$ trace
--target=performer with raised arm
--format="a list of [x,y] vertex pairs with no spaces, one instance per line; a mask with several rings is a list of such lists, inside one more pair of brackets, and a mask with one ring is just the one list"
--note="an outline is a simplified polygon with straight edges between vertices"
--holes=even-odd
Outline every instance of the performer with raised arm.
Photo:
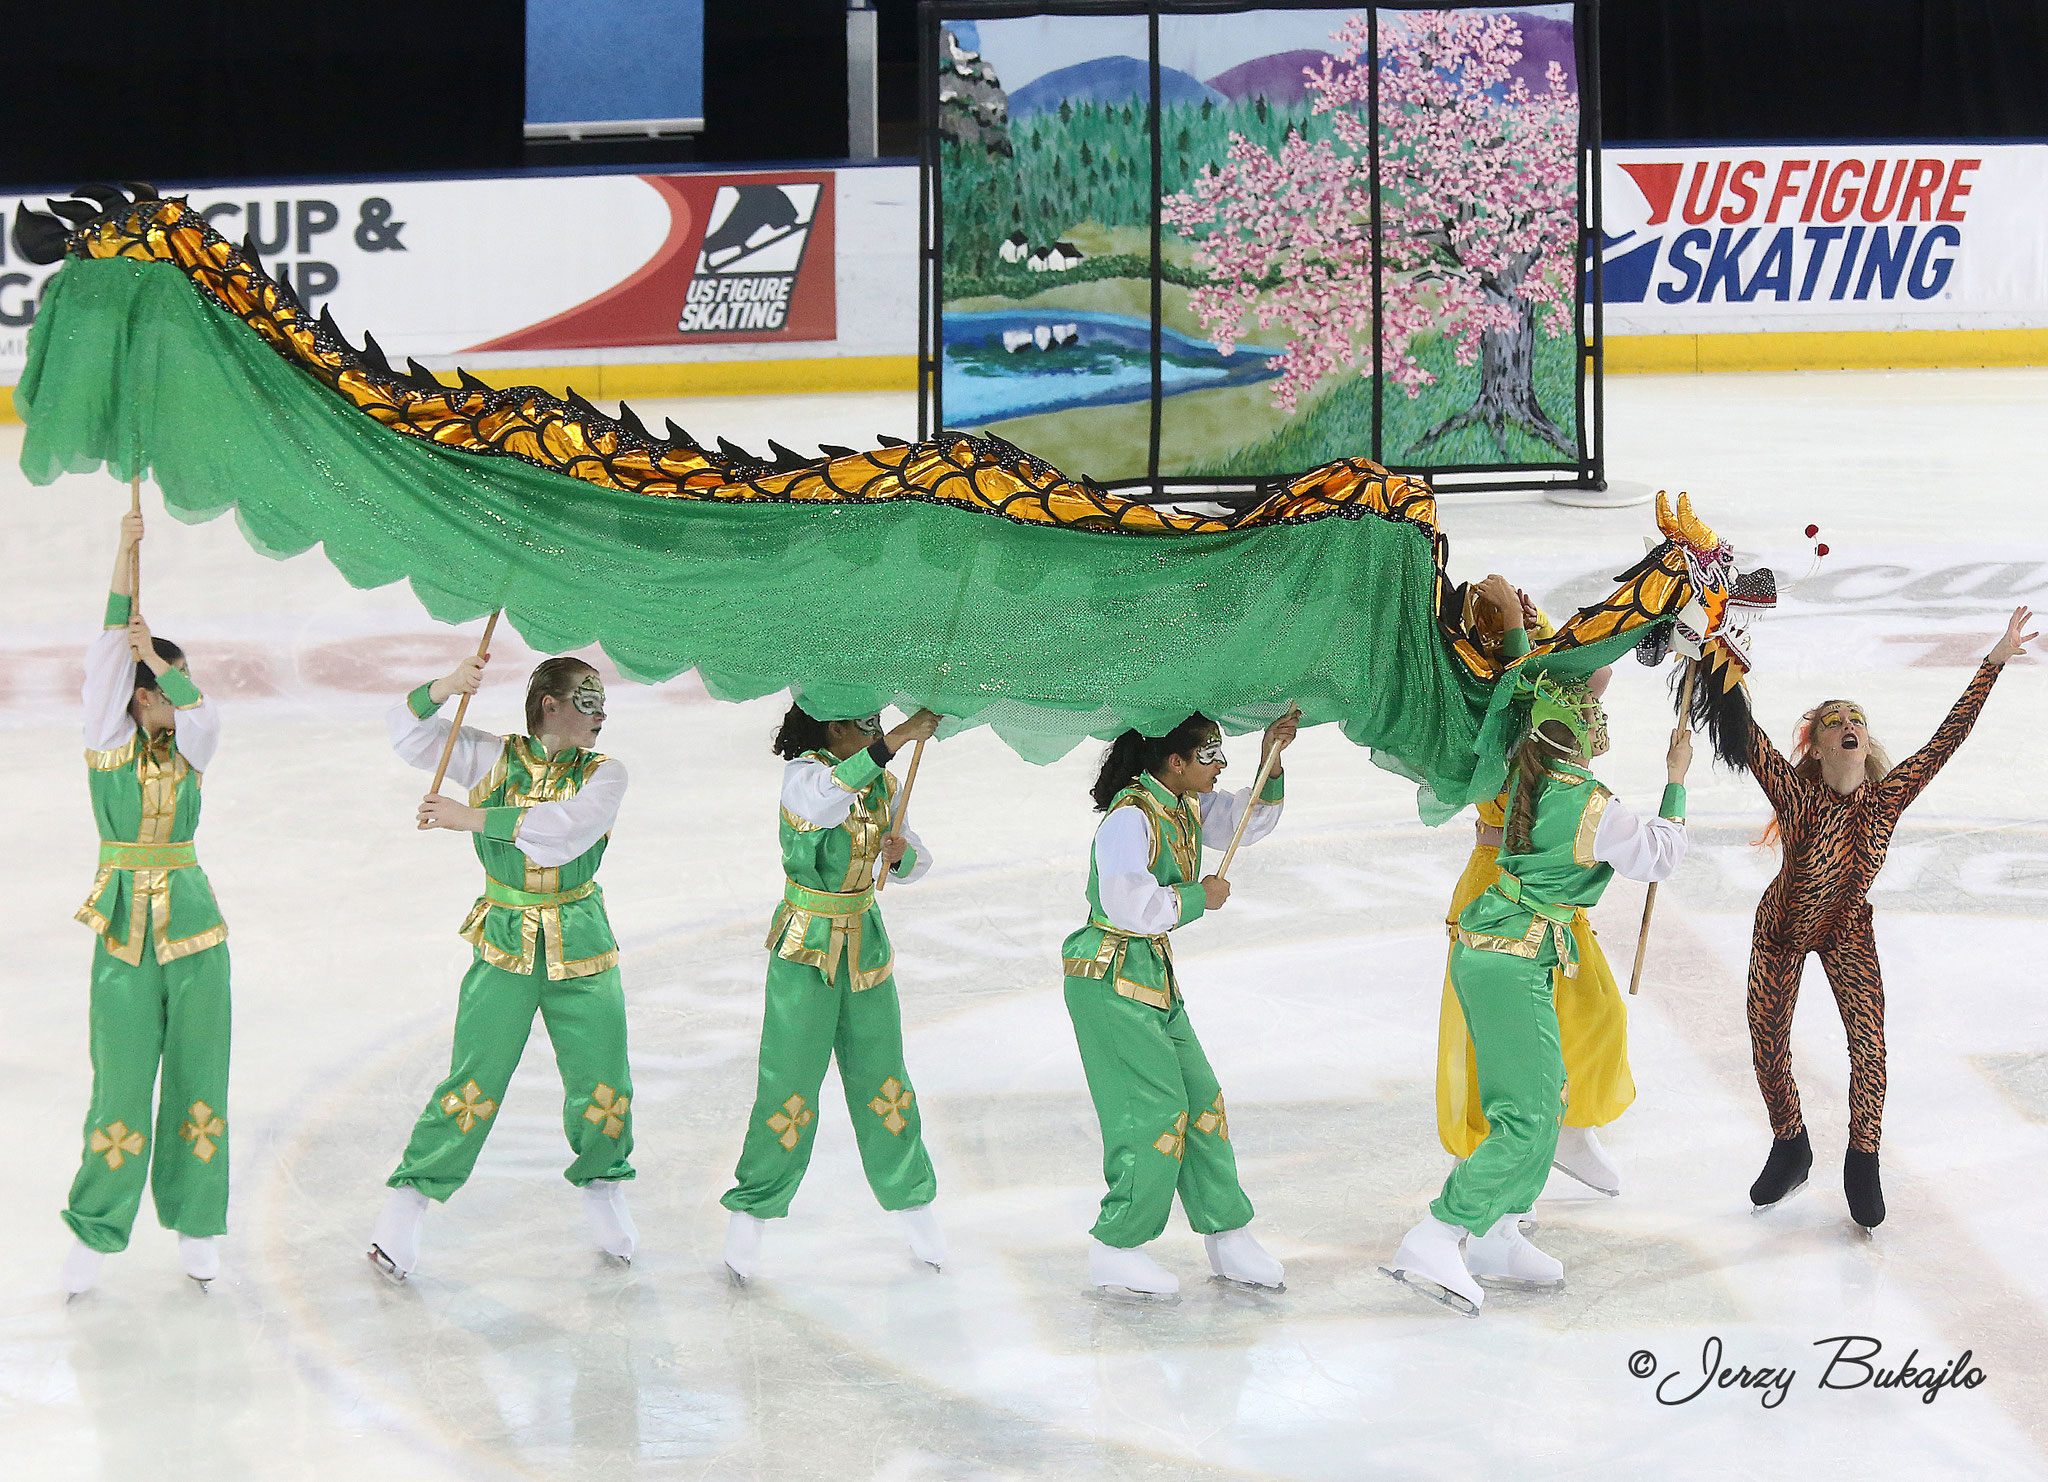
[[[203,1286],[218,1276],[229,1188],[227,1115],[231,1014],[227,929],[195,852],[202,779],[218,747],[219,717],[192,679],[181,648],[153,635],[133,602],[143,516],[124,515],[102,633],[87,651],[83,692],[89,796],[101,843],[93,888],[75,918],[96,932],[91,978],[90,1039],[94,1084],[81,1161],[63,1217],[77,1239],[61,1268],[61,1288],[75,1296],[95,1285],[107,1254],[125,1250],[147,1181],[161,1225],[178,1233],[182,1269]],[[160,1062],[163,1086],[152,1108]]]
[[1868,1231],[1883,1222],[1886,1213],[1879,1170],[1879,1150],[1886,1081],[1883,986],[1867,895],[1901,815],[1967,737],[2003,667],[2039,635],[2023,630],[2034,614],[2022,605],[1928,744],[1895,767],[1869,732],[1864,709],[1850,700],[1826,700],[1801,718],[1793,760],[1788,761],[1753,721],[1750,730],[1750,767],[1776,815],[1764,838],[1781,840],[1784,862],[1756,908],[1746,1003],[1757,1081],[1770,1116],[1774,1143],[1749,1196],[1757,1209],[1773,1206],[1805,1184],[1813,1157],[1790,1064],[1790,1028],[1807,953],[1818,953],[1846,1030],[1850,1068],[1850,1121],[1843,1184],[1852,1219]]
[[[1620,1176],[1594,1132],[1613,1121],[1632,1104],[1636,1093],[1628,1059],[1628,1022],[1625,1001],[1583,907],[1575,912],[1571,925],[1578,968],[1575,977],[1553,972],[1553,987],[1561,1049],[1572,1094],[1553,1157],[1554,1166],[1590,1188],[1610,1197],[1620,1194]],[[1509,797],[1505,789],[1498,798],[1478,804],[1474,847],[1457,885],[1445,920],[1450,935],[1440,1012],[1437,1087],[1438,1130],[1442,1146],[1456,1158],[1468,1158],[1487,1134],[1471,1037],[1451,979],[1449,958],[1456,948],[1458,916],[1499,878],[1498,855]],[[1528,652],[1532,640],[1551,636],[1552,626],[1526,595],[1496,575],[1466,588],[1467,626],[1493,655],[1508,663]],[[1612,670],[1602,667],[1587,681],[1594,698],[1603,698]]]
[[[1562,1284],[1562,1264],[1533,1247],[1520,1232],[1519,1215],[1530,1208],[1551,1168],[1569,1095],[1551,986],[1555,969],[1573,978],[1580,969],[1571,925],[1577,913],[1597,901],[1615,872],[1645,882],[1669,877],[1685,852],[1683,783],[1692,757],[1690,732],[1674,730],[1666,761],[1668,781],[1657,818],[1638,817],[1586,771],[1585,761],[1606,749],[1605,717],[1588,685],[1512,676],[1531,702],[1528,733],[1515,754],[1497,879],[1459,915],[1451,978],[1471,1033],[1489,1134],[1450,1175],[1427,1217],[1407,1234],[1386,1273],[1468,1316],[1478,1313],[1486,1286],[1550,1287]],[[1511,627],[1522,621],[1518,607],[1506,618]]]
[[874,894],[881,869],[906,885],[929,873],[931,856],[914,832],[890,830],[897,781],[885,766],[903,746],[932,737],[942,717],[922,709],[884,735],[880,716],[823,719],[792,703],[771,744],[783,760],[779,833],[786,883],[765,943],[769,954],[756,1092],[732,1188],[720,1200],[730,1213],[723,1259],[733,1279],[743,1284],[757,1273],[766,1221],[785,1216],[812,1157],[819,1090],[835,1054],[864,1172],[881,1207],[900,1214],[911,1253],[934,1271],[943,1267],[948,1251],[932,1205],[937,1181],[921,1135],[921,1117],[905,1062],[893,953]]
[[[434,794],[421,802],[417,826],[472,832],[485,888],[460,930],[476,951],[460,989],[449,1075],[435,1088],[388,1183],[392,1191],[373,1228],[369,1256],[386,1273],[402,1280],[416,1269],[428,1201],[445,1201],[469,1178],[539,1011],[564,1080],[563,1128],[573,1154],[564,1176],[577,1188],[602,1250],[629,1261],[638,1237],[623,1195],[633,1141],[632,1090],[619,956],[596,877],[627,786],[624,764],[591,750],[605,719],[605,689],[596,669],[580,659],[560,655],[541,662],[530,676],[524,704],[528,735],[499,736],[466,727],[455,734],[445,776],[470,791],[467,804]],[[477,655],[396,703],[388,719],[393,746],[403,761],[433,771],[449,739],[450,723],[435,716],[448,697],[478,690],[488,655]]]
[[1064,942],[1065,997],[1102,1133],[1106,1192],[1091,1234],[1089,1265],[1093,1285],[1149,1299],[1176,1298],[1180,1283],[1142,1248],[1164,1230],[1176,1191],[1191,1226],[1203,1234],[1213,1274],[1235,1284],[1272,1289],[1283,1287],[1285,1269],[1248,1231],[1254,1208],[1239,1183],[1222,1090],[1191,1024],[1175,976],[1168,934],[1225,905],[1230,882],[1200,871],[1202,847],[1226,848],[1249,808],[1246,843],[1270,835],[1281,815],[1285,784],[1276,754],[1294,741],[1298,723],[1290,716],[1267,728],[1263,745],[1276,753],[1274,770],[1256,800],[1248,789],[1222,795],[1213,791],[1226,759],[1216,723],[1197,713],[1161,737],[1126,731],[1111,744],[1091,794],[1105,816],[1095,833],[1087,891],[1089,921]]

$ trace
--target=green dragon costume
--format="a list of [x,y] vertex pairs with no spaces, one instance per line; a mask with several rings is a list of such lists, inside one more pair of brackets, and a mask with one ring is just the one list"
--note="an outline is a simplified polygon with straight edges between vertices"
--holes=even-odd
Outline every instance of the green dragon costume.
[[[961,727],[986,723],[1025,759],[1043,762],[1128,728],[1159,735],[1197,708],[1234,733],[1265,725],[1294,701],[1307,724],[1334,723],[1385,767],[1419,781],[1430,822],[1500,791],[1510,739],[1501,669],[1467,633],[1429,486],[1358,458],[1269,483],[1234,513],[1205,515],[1124,496],[1063,473],[1002,440],[946,431],[924,441],[759,458],[722,441],[714,452],[675,427],[657,438],[626,408],[609,417],[578,398],[391,368],[371,338],[358,350],[180,200],[94,187],[90,199],[56,202],[40,243],[28,213],[18,234],[39,255],[71,255],[42,300],[17,401],[28,423],[22,466],[38,482],[103,464],[122,477],[152,472],[172,512],[194,521],[229,511],[259,550],[283,557],[319,544],[351,583],[369,586],[406,578],[436,619],[464,622],[499,607],[531,646],[550,653],[599,642],[626,676],[654,682],[694,668],[715,697],[740,700],[789,688],[816,713],[867,714],[891,704],[928,705]],[[1642,641],[1701,654],[1732,681],[1747,666],[1736,615],[1769,599],[1768,572],[1737,580],[1727,552],[1668,538],[1522,662],[1567,678],[1586,675]],[[1738,755],[1746,711],[1739,685],[1699,684],[1694,706],[1713,715],[1723,756]],[[891,611],[892,621],[853,646],[810,618],[827,590],[836,604]]]

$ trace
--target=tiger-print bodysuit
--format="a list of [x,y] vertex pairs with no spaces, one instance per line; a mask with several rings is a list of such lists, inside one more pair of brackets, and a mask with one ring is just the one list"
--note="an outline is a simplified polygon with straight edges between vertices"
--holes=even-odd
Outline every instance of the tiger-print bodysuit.
[[1790,1063],[1789,1037],[1805,955],[1818,953],[1846,1029],[1850,1067],[1850,1148],[1877,1152],[1886,1086],[1883,989],[1866,892],[1885,860],[1891,836],[1902,814],[1968,735],[2002,667],[1986,659],[1930,741],[1876,783],[1865,782],[1848,795],[1839,794],[1820,780],[1803,778],[1752,721],[1750,736],[1751,770],[1778,815],[1784,858],[1780,872],[1766,889],[1756,913],[1748,980],[1747,1009],[1756,1075],[1777,1140],[1796,1138],[1804,1127]]

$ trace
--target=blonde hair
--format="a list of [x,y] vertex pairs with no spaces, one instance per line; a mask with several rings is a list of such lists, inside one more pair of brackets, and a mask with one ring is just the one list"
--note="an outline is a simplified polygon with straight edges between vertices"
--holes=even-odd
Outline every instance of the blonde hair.
[[1516,755],[1513,768],[1515,782],[1510,808],[1504,824],[1503,843],[1505,852],[1519,855],[1534,852],[1530,836],[1537,804],[1546,782],[1548,762],[1557,759],[1579,762],[1583,760],[1576,738],[1562,722],[1552,719],[1531,731]]
[[[1867,716],[1867,712],[1858,702],[1840,698],[1824,700],[1804,713],[1797,727],[1791,762],[1794,774],[1810,782],[1819,782],[1822,776],[1822,764],[1813,740],[1814,730],[1820,714],[1833,706],[1852,707]],[[1871,784],[1881,783],[1893,765],[1885,749],[1869,732],[1866,719],[1864,762],[1866,781]],[[1775,813],[1764,831],[1753,843],[1760,847],[1776,847],[1780,842],[1782,833]]]

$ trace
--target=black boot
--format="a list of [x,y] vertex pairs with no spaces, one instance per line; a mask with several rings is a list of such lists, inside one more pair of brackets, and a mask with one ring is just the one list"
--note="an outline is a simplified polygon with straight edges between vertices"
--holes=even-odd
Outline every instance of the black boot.
[[1775,1139],[1763,1170],[1749,1191],[1752,1204],[1758,1209],[1768,1208],[1780,1202],[1805,1184],[1811,1167],[1812,1155],[1807,1133],[1803,1130],[1791,1139]]
[[1884,1222],[1886,1211],[1880,1180],[1879,1155],[1876,1151],[1863,1152],[1852,1148],[1846,1152],[1844,1168],[1844,1188],[1852,1220],[1866,1229],[1873,1229]]

